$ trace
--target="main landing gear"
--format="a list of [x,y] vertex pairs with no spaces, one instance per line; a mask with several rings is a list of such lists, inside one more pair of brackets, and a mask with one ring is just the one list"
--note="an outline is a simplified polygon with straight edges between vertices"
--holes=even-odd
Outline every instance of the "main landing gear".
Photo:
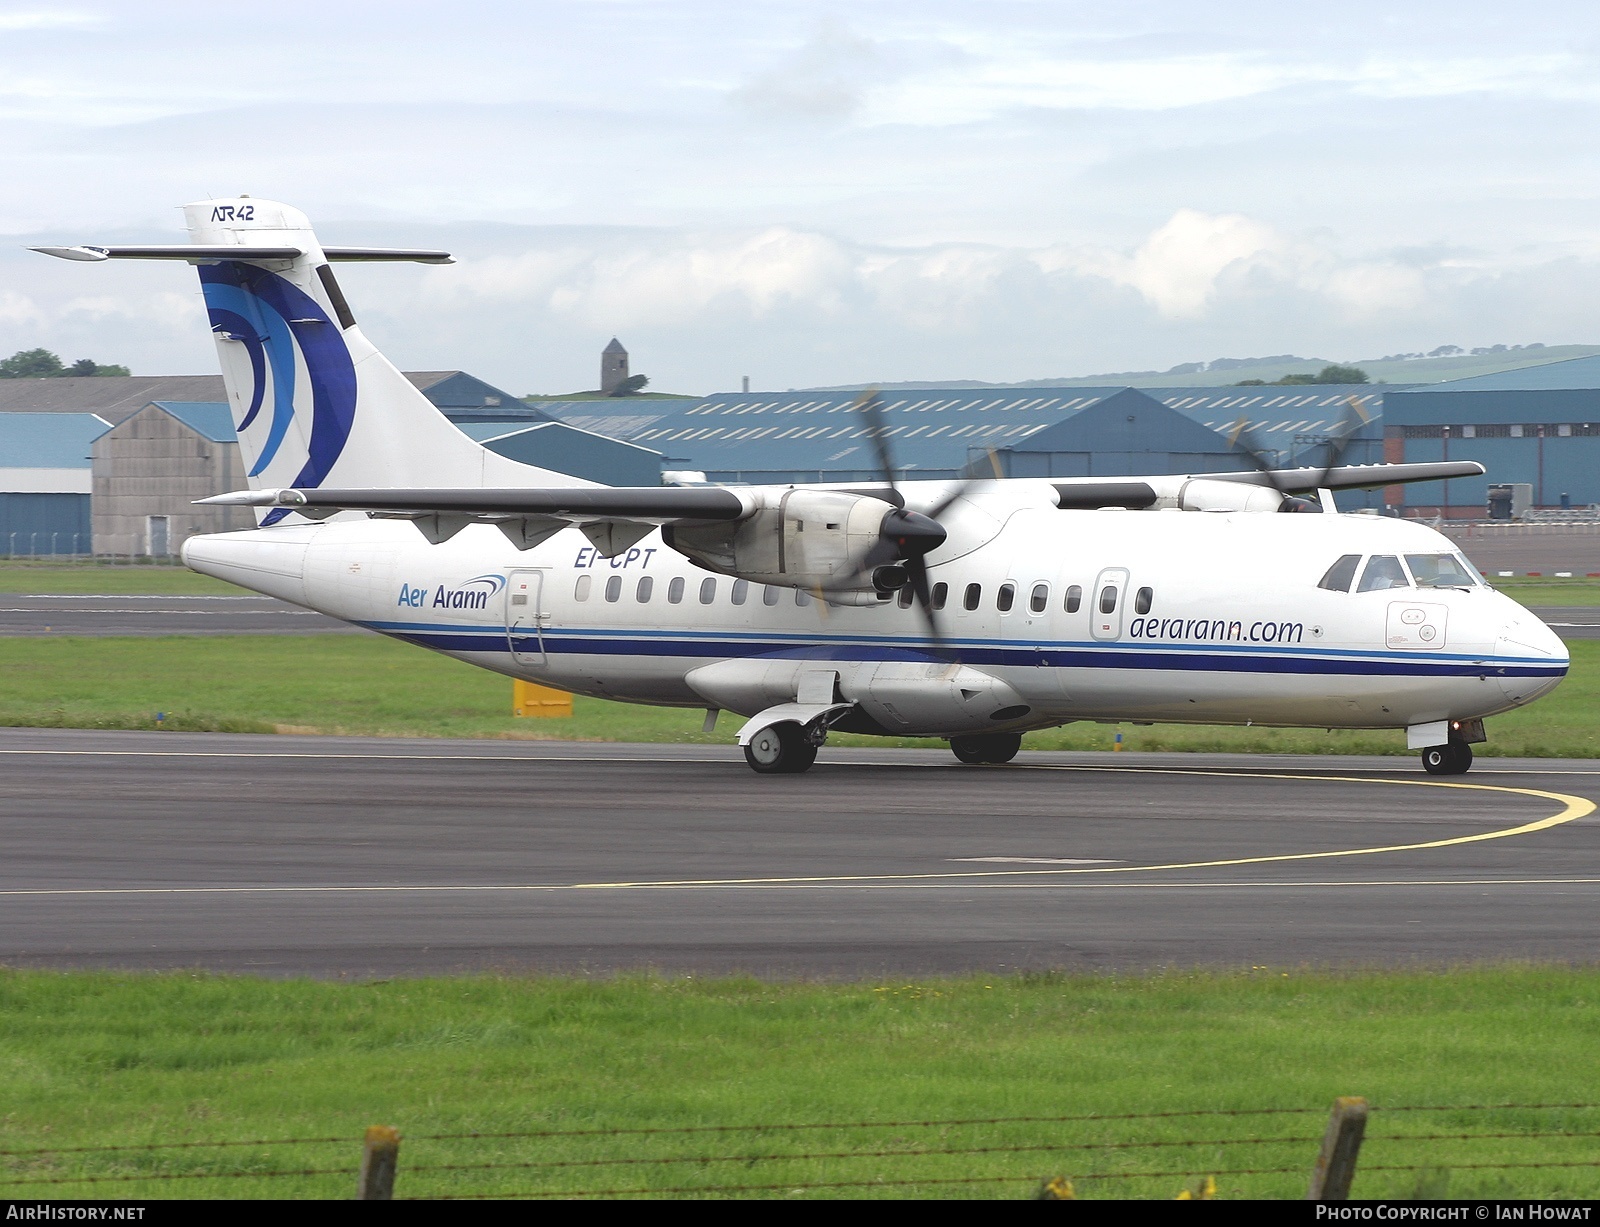
[[786,721],[763,728],[743,747],[748,765],[759,774],[791,774],[804,772],[814,764],[819,747],[806,728],[792,721]]
[[1467,773],[1473,761],[1473,753],[1470,745],[1464,741],[1453,740],[1444,745],[1428,747],[1421,751],[1422,764],[1426,772],[1433,775],[1457,775]]
[[1019,734],[996,733],[959,736],[950,738],[951,750],[960,761],[967,764],[1001,764],[1011,761],[1020,750],[1021,738]]

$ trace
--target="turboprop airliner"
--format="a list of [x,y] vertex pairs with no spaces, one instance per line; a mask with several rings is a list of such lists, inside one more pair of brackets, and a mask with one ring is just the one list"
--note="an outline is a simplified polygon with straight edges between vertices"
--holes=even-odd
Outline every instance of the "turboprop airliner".
[[360,332],[331,265],[400,259],[449,264],[447,252],[320,246],[305,215],[283,204],[243,197],[185,205],[189,242],[170,246],[37,248],[69,260],[158,259],[197,265],[250,488],[200,501],[256,507],[258,528],[189,538],[181,553],[190,568],[491,670],[589,696],[705,710],[708,730],[723,709],[747,717],[737,735],[749,765],[762,774],[806,771],[830,731],[945,739],[962,763],[1001,764],[1017,754],[1023,733],[1076,721],[1161,722],[1403,730],[1430,774],[1466,772],[1487,718],[1547,694],[1568,671],[1566,647],[1537,617],[1487,586],[1450,540],[1421,523],[1336,511],[1337,491],[1482,473],[1472,461],[1107,479],[894,481],[892,415],[864,400],[859,432],[879,449],[885,480],[861,485],[608,487],[497,456],[456,430]]

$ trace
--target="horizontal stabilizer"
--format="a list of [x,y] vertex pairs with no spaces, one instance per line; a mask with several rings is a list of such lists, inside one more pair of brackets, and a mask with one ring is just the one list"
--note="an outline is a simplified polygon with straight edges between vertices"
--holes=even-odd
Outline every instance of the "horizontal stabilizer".
[[[69,260],[95,262],[117,259],[196,261],[241,260],[294,260],[307,253],[299,247],[275,246],[178,244],[177,245],[34,247],[30,250]],[[326,247],[322,253],[329,261],[454,263],[450,253],[441,251],[386,248],[345,247]]]

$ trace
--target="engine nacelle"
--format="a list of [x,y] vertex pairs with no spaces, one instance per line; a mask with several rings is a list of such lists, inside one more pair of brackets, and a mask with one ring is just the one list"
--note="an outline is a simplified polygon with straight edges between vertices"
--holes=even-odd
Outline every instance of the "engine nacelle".
[[665,543],[709,570],[764,584],[825,591],[830,598],[875,603],[878,598],[872,579],[873,569],[896,562],[899,551],[883,534],[885,518],[897,510],[892,504],[868,495],[794,488],[743,490],[739,493],[757,501],[755,513],[737,522],[699,525],[671,524],[661,530]]
[[1278,512],[1283,502],[1283,495],[1271,487],[1249,483],[1196,478],[1184,482],[1178,493],[1176,504],[1184,511],[1229,512]]

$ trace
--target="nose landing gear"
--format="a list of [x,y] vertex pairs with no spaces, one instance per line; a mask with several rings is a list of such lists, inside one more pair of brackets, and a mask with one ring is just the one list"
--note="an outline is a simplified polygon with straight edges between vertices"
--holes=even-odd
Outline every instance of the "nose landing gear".
[[1464,741],[1453,740],[1444,745],[1428,747],[1422,750],[1421,757],[1424,770],[1430,775],[1459,775],[1467,772],[1473,761],[1473,753],[1470,745]]

